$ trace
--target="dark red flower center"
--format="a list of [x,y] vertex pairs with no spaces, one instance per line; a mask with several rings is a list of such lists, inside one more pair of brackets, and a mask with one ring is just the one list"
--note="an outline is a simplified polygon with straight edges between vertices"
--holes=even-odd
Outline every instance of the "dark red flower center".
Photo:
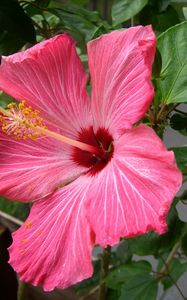
[[78,140],[86,144],[91,145],[99,149],[98,153],[96,154],[91,153],[80,149],[78,148],[74,148],[72,156],[74,162],[75,162],[81,166],[87,167],[90,169],[89,172],[90,175],[94,175],[106,166],[107,164],[111,159],[112,158],[114,149],[113,144],[113,139],[109,132],[105,129],[104,128],[100,128],[95,134],[93,130],[93,127],[91,127],[87,129],[83,129],[79,134]]

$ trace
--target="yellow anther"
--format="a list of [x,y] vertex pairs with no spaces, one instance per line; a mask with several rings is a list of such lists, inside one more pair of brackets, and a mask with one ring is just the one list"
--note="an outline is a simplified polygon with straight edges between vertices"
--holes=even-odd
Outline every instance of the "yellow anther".
[[24,243],[28,241],[26,239],[22,239],[21,242],[22,243]]
[[21,254],[22,253],[26,252],[26,249],[21,249],[19,250]]
[[10,109],[17,106],[18,105],[14,102],[10,103],[7,105],[8,110],[9,109]]
[[101,155],[102,150],[99,148],[73,139],[60,134],[55,131],[50,130],[46,128],[46,127],[43,123],[43,119],[39,115],[39,111],[35,110],[30,106],[26,106],[26,102],[24,100],[18,104],[14,103],[10,103],[6,110],[0,106],[0,120],[3,132],[12,137],[16,139],[26,139],[28,138],[35,139],[41,136],[45,136],[49,138],[52,138],[56,140],[88,152],[95,154]]
[[42,135],[40,131],[39,132],[38,127],[42,128],[46,128],[47,127],[43,125],[43,119],[39,116],[39,112],[38,111],[33,109],[31,106],[27,106],[25,101],[23,101],[18,104],[14,103],[12,103],[8,104],[7,109],[8,110],[1,109],[2,115],[0,115],[0,120],[2,124],[2,131],[8,135],[12,136],[16,139],[26,139],[28,138],[35,139],[41,136]]
[[33,184],[32,186],[31,184],[27,186],[27,189],[30,191],[34,190],[33,189]]
[[31,227],[32,226],[32,222],[30,221],[29,221],[25,223],[25,226],[27,229]]

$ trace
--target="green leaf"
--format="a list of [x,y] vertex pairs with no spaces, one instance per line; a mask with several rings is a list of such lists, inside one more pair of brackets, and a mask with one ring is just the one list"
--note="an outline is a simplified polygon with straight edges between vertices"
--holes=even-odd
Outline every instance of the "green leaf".
[[160,236],[154,232],[150,232],[146,234],[135,238],[130,239],[129,243],[133,252],[140,256],[155,254],[157,254],[159,250],[160,242]]
[[150,273],[151,271],[151,265],[146,261],[142,261],[133,262],[119,266],[120,267],[116,268],[109,273],[106,279],[106,283],[109,288],[114,289],[118,289],[131,277],[135,277],[133,276],[138,275],[140,276],[145,273]]
[[31,16],[36,15],[34,14],[42,15],[43,11],[46,10],[50,2],[50,0],[36,0],[31,2],[27,4],[26,3],[24,7],[28,15]]
[[187,256],[187,233],[185,233],[181,241],[181,247],[185,255]]
[[170,149],[171,150],[173,150],[175,155],[176,161],[178,166],[183,173],[186,173],[187,171],[187,147],[175,147]]
[[155,300],[157,295],[158,285],[158,284],[151,274],[143,273],[138,275],[134,276],[128,280],[122,288],[121,291],[121,295],[119,299],[120,300]]
[[132,257],[133,254],[130,247],[129,242],[128,240],[125,240],[119,244],[116,250],[116,256],[117,258],[122,264],[125,263],[129,262]]
[[110,300],[115,300],[119,299],[120,295],[120,291],[119,290],[115,290],[109,289],[107,291],[107,298],[105,299]]
[[187,57],[186,53],[187,45],[187,22],[184,22],[171,28],[159,36],[157,46],[161,54],[162,58],[162,69],[160,75],[160,77],[157,81],[157,91],[156,98],[161,102],[165,104],[187,102]]
[[91,37],[91,39],[95,39],[102,35],[102,34],[106,34],[107,32],[107,31],[104,25],[103,24],[99,26],[96,30]]
[[0,102],[2,107],[6,108],[8,104],[14,101],[13,98],[1,91],[0,92]]
[[172,6],[168,6],[164,11],[160,11],[160,9],[157,13],[155,10],[155,8],[150,5],[149,5],[145,7],[140,14],[139,18],[142,25],[145,25],[152,24],[153,28],[157,33],[161,33],[170,27],[175,25],[180,22],[178,15],[176,11]]
[[0,198],[0,210],[5,212],[6,213],[19,219],[24,220],[26,219],[29,213],[30,207],[28,203],[23,203],[9,200],[5,198],[1,197]]
[[113,5],[112,8],[112,15],[113,25],[115,26],[120,24],[128,20],[140,12],[143,8],[148,2],[148,0],[125,0],[115,0]]
[[159,0],[161,1],[156,1],[158,7],[158,11],[161,12],[165,10],[166,10],[169,5],[171,1],[172,0]]
[[1,30],[0,37],[0,49],[3,54],[8,54],[20,49],[26,42],[32,43],[36,43],[36,35],[34,27],[33,27],[31,19],[27,16],[23,9],[16,0],[0,0],[0,26]]
[[186,136],[187,134],[187,115],[180,113],[175,113],[175,115],[174,113],[170,119],[170,124],[171,128],[174,128],[172,129],[177,130],[182,134]]
[[82,5],[82,6],[88,3],[89,0],[70,0],[73,4]]
[[186,0],[171,0],[171,3],[172,5],[176,10],[181,20],[186,19],[185,12],[185,10],[187,6],[187,4]]
[[154,232],[150,232],[144,235],[135,238],[129,239],[129,244],[133,253],[137,253],[136,254],[141,256],[148,255],[153,255],[157,256],[165,252],[170,250],[174,245],[178,239],[183,233],[183,231],[185,227],[185,223],[180,220],[175,207],[178,200],[177,198],[176,201],[174,201],[167,218],[168,227],[168,231],[165,234],[159,235]]
[[108,31],[109,30],[105,29],[108,25],[106,22],[102,21],[97,12],[87,10],[80,6],[71,4],[67,5],[60,4],[57,8],[56,6],[56,2],[52,3],[52,7],[49,7],[48,10],[51,13],[55,15],[59,18],[60,22],[61,25],[64,30],[70,32],[79,43],[79,47],[83,48],[85,47],[85,43],[92,39],[94,35],[98,35],[104,33]]
[[156,50],[155,57],[153,65],[152,73],[153,77],[157,79],[159,76],[161,71],[162,65],[162,59],[159,49],[158,51],[158,47]]
[[178,259],[176,258],[174,258],[168,268],[168,271],[169,275],[162,278],[161,281],[164,287],[164,289],[166,289],[170,288],[173,284],[173,282],[176,282],[182,275],[183,274],[187,271],[187,262],[183,263]]
[[[65,12],[67,12],[71,14],[81,16],[90,21],[91,22],[96,22],[101,21],[101,19],[97,11],[91,11],[84,8],[78,5],[74,4],[70,4],[66,5],[61,1],[54,0],[50,2],[49,8],[56,8],[60,9]],[[73,23],[72,25],[74,25]]]

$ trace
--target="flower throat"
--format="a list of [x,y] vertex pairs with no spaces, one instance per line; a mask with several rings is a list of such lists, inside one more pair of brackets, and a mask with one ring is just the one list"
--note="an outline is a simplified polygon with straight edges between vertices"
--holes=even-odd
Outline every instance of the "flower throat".
[[14,103],[10,103],[6,109],[0,107],[0,120],[3,132],[9,136],[19,140],[22,139],[36,139],[40,137],[45,136],[50,137],[62,142],[70,145],[74,147],[72,159],[75,163],[90,168],[92,174],[94,174],[105,166],[111,158],[113,154],[113,140],[111,136],[106,129],[102,128],[99,129],[95,135],[92,127],[84,129],[82,129],[78,136],[78,140],[74,140],[68,137],[62,135],[50,130],[44,125],[43,120],[40,116],[38,110],[34,110],[31,106],[27,106],[25,101],[23,101],[18,104]]

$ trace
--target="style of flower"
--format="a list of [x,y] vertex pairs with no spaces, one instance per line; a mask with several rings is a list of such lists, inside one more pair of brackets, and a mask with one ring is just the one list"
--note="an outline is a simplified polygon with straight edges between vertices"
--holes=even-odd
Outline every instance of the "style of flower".
[[76,52],[73,40],[66,34],[60,35],[40,43],[25,51],[2,58],[0,69],[0,88],[19,101],[26,100],[18,105],[10,105],[7,110],[1,109],[2,130],[0,134],[0,194],[13,200],[24,201],[34,201],[30,214],[24,225],[13,234],[13,243],[9,249],[11,264],[20,276],[21,280],[30,282],[34,285],[42,285],[47,292],[57,287],[65,288],[92,275],[91,252],[94,245],[98,244],[104,247],[118,243],[121,237],[133,237],[154,230],[160,234],[167,230],[166,217],[173,198],[181,184],[181,174],[176,165],[173,153],[167,150],[162,142],[152,129],[142,124],[134,126],[144,115],[153,99],[154,93],[150,80],[152,63],[155,51],[155,36],[150,26],[138,26],[122,31],[114,31],[88,43],[88,57],[92,86],[91,102],[86,90],[87,76]]

